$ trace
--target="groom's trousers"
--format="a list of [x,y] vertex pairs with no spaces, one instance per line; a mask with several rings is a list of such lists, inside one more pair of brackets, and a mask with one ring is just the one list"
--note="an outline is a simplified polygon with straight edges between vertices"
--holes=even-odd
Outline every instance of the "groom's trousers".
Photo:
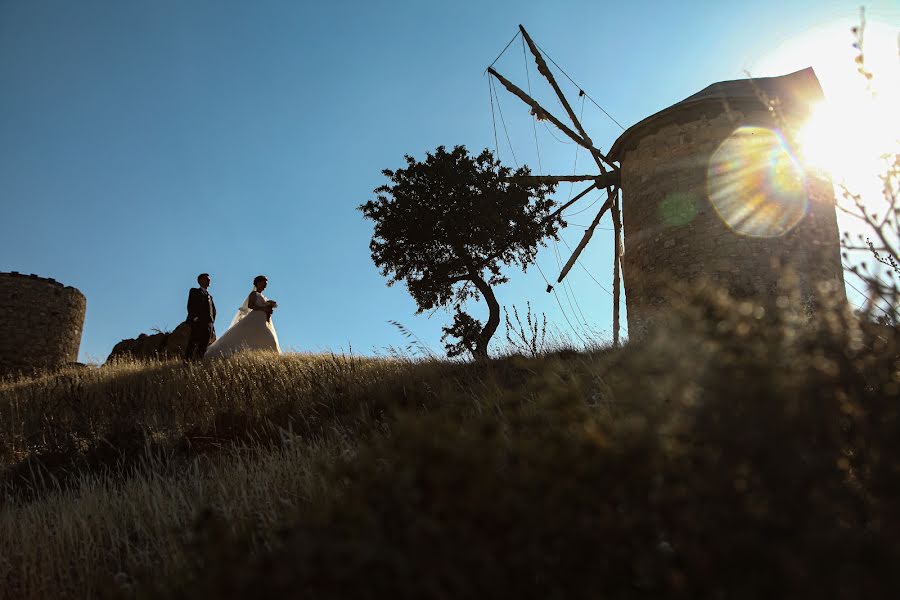
[[208,323],[192,322],[190,324],[191,330],[185,353],[185,360],[198,360],[202,358],[206,352],[209,345],[215,334],[213,323]]

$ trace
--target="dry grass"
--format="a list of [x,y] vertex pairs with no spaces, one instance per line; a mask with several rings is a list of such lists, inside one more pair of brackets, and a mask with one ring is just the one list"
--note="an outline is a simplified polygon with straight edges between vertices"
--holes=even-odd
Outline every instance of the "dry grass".
[[187,443],[193,451],[205,451],[249,435],[278,438],[280,428],[291,428],[306,435],[326,435],[324,428],[339,428],[371,417],[358,396],[377,384],[400,379],[413,363],[394,360],[373,360],[327,355],[286,355],[272,361],[267,355],[246,354],[230,360],[203,364],[122,362],[98,368],[73,370],[0,384],[0,466],[8,467],[39,462],[63,477],[73,461],[84,467],[94,462],[108,466],[116,457],[116,450],[126,449],[130,452],[148,445],[169,448]]
[[[152,576],[164,579],[183,569],[198,516],[209,509],[228,521],[232,534],[248,534],[256,548],[269,549],[275,532],[306,506],[323,505],[339,494],[340,485],[324,476],[333,464],[353,456],[360,441],[386,431],[390,412],[455,407],[459,416],[499,415],[504,395],[525,389],[537,378],[536,389],[569,376],[561,361],[544,361],[550,372],[540,374],[515,359],[480,366],[430,360],[372,359],[330,355],[286,355],[246,354],[226,360],[199,364],[125,361],[97,368],[75,369],[0,384],[0,439],[4,511],[0,515],[0,539],[18,541],[0,553],[0,598],[91,597],[103,590],[127,588]],[[581,357],[583,366],[594,360]]]
[[17,543],[7,545],[0,558],[0,598],[24,598],[97,597],[102,591],[142,583],[146,586],[148,577],[172,578],[182,568],[191,544],[192,523],[203,510],[213,510],[234,525],[233,534],[248,534],[261,549],[270,548],[273,532],[300,509],[330,492],[320,470],[345,452],[352,451],[352,446],[339,441],[310,443],[295,438],[289,445],[273,450],[232,447],[215,460],[196,458],[174,465],[160,455],[126,475],[111,472],[79,477],[70,489],[54,491],[35,501],[8,504],[0,514],[0,538]]
[[283,516],[322,492],[326,485],[317,474],[322,465],[354,450],[357,440],[351,432],[374,427],[383,408],[372,390],[402,380],[414,363],[400,360],[370,360],[329,355],[286,355],[273,360],[271,356],[246,354],[229,360],[203,364],[121,362],[99,368],[76,369],[0,384],[0,442],[4,509],[0,515],[0,539],[17,541],[0,554],[0,598],[91,597],[117,574],[126,583],[137,573],[165,575],[181,563],[190,525],[202,509],[214,508],[239,526],[254,530],[262,544]]
[[523,597],[756,597],[809,592],[850,598],[878,596],[893,585],[890,566],[900,559],[897,477],[900,472],[900,333],[892,328],[863,326],[839,309],[815,317],[734,303],[719,292],[702,290],[681,308],[666,333],[619,350],[570,351],[473,363],[312,355],[245,355],[208,364],[125,363],[0,383],[0,480],[3,486],[0,539],[14,541],[0,549],[0,598],[91,597],[107,594],[189,597],[433,597],[512,595]]

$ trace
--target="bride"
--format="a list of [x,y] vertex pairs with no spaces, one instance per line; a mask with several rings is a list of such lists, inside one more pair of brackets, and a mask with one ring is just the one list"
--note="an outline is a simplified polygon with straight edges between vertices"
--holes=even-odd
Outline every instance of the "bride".
[[243,350],[269,350],[281,353],[276,332],[271,321],[272,312],[277,307],[277,303],[264,297],[262,292],[267,286],[268,281],[265,276],[261,275],[255,278],[253,282],[254,287],[237,312],[228,330],[209,347],[204,358],[213,358],[227,356]]

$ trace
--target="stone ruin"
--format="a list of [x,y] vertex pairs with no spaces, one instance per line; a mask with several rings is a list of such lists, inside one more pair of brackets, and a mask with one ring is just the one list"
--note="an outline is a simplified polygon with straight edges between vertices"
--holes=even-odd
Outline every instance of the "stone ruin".
[[190,325],[186,322],[179,324],[172,332],[159,332],[149,335],[141,333],[137,338],[123,340],[116,344],[107,358],[107,362],[119,358],[152,359],[180,358],[184,356],[190,334]]
[[[0,273],[0,334],[0,376],[34,372],[44,369],[54,369],[77,364],[86,308],[86,298],[78,289],[64,285],[53,279],[14,272]],[[115,345],[107,360],[122,357],[142,359],[161,358],[181,358],[184,354],[191,329],[187,323],[182,323],[171,332],[160,332],[151,335],[143,334],[134,339],[124,340]]]
[[0,369],[0,375],[56,368],[76,363],[80,345],[86,308],[86,298],[78,289],[64,285],[53,279],[40,277],[33,274],[28,275],[13,271],[0,273]]

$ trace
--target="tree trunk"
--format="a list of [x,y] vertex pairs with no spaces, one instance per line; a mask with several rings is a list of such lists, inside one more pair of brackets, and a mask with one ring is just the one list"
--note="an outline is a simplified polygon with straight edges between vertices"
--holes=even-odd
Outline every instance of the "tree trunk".
[[488,319],[479,336],[476,342],[476,347],[473,354],[476,359],[483,359],[488,358],[488,344],[499,326],[500,322],[500,306],[490,286],[481,276],[477,271],[470,270],[470,279],[475,285],[487,303],[489,310],[489,314]]

